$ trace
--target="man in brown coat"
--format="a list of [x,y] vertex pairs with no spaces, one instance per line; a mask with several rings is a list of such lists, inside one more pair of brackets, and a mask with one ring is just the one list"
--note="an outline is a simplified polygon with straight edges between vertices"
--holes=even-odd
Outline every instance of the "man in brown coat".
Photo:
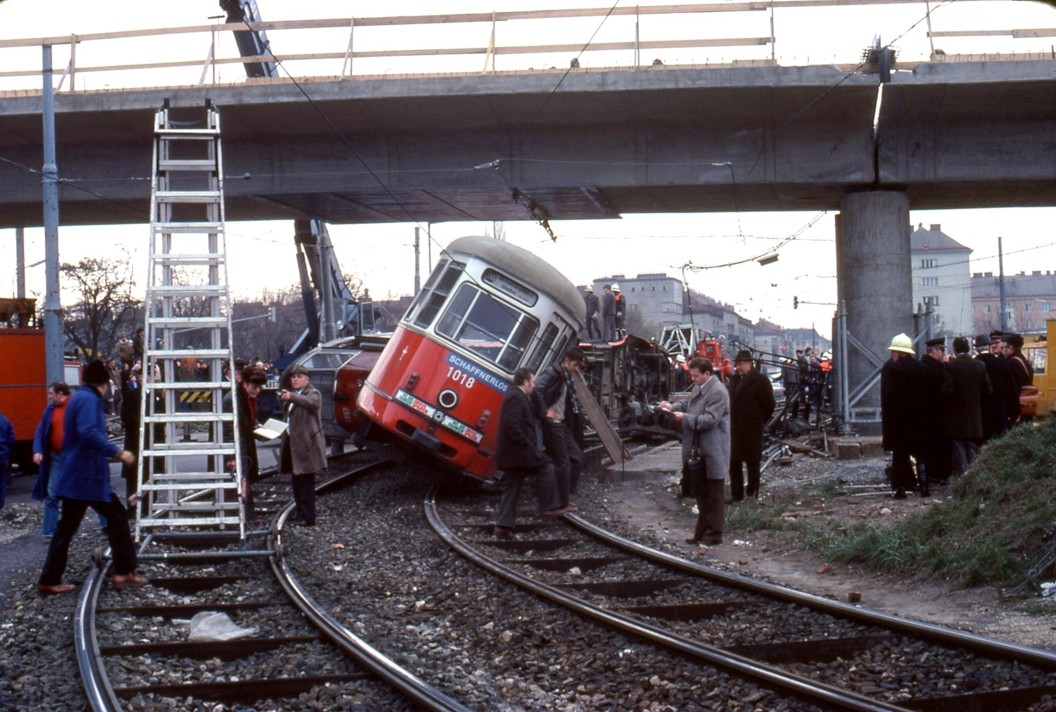
[[326,448],[321,418],[321,393],[311,385],[307,371],[301,366],[294,366],[290,373],[291,390],[281,390],[280,397],[286,408],[287,431],[283,433],[281,460],[283,471],[292,472],[294,496],[296,505],[295,520],[306,526],[314,526],[316,519],[315,496],[315,474],[327,467]]

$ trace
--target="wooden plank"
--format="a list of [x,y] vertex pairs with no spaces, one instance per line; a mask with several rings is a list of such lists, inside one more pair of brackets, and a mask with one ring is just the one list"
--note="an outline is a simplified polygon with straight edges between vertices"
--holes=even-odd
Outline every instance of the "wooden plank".
[[594,427],[603,445],[614,464],[621,464],[631,459],[632,457],[619,435],[606,416],[602,408],[590,391],[581,373],[574,373],[573,378],[577,396],[588,419]]

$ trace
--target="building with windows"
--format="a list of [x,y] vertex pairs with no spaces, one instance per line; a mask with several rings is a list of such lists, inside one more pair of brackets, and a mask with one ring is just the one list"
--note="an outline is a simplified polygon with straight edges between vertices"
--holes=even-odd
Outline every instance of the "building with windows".
[[1005,322],[1002,326],[1000,306],[1001,277],[990,272],[972,274],[971,282],[971,295],[973,314],[974,333],[986,333],[993,329],[1002,329],[1027,334],[1045,332],[1047,320],[1056,318],[1056,271],[1034,271],[1029,274],[1005,275],[1004,280],[1005,304]]
[[974,333],[970,278],[969,257],[972,251],[942,232],[940,224],[933,224],[926,230],[921,223],[911,234],[911,249],[913,292],[914,303],[919,313],[932,312],[931,333],[936,336],[966,336]]

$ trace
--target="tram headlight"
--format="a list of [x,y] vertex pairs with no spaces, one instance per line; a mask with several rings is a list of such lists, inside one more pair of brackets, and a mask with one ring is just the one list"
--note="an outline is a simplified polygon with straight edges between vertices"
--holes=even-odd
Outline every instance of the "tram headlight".
[[419,379],[419,372],[412,372],[408,378],[406,385],[406,390],[411,391],[414,389]]
[[491,410],[484,410],[478,420],[476,424],[478,429],[483,430],[488,422],[491,416]]

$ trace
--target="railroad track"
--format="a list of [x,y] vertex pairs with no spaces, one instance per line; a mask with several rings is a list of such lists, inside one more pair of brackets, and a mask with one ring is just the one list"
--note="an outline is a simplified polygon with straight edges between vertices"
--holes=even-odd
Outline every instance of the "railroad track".
[[[140,570],[150,578],[151,586],[116,591],[109,581],[110,563],[102,550],[96,552],[96,563],[84,584],[75,611],[75,649],[89,706],[95,710],[144,709],[209,709],[219,705],[263,705],[270,709],[307,707],[315,709],[350,708],[457,710],[465,708],[386,658],[316,604],[284,562],[286,523],[293,505],[276,506],[290,495],[288,485],[273,477],[256,484],[258,511],[273,511],[271,527],[253,529],[245,542],[220,532],[210,537],[154,534],[142,547]],[[335,490],[384,463],[373,462],[350,467],[317,487],[320,496]],[[211,614],[213,633],[206,638],[190,639],[190,619]]]
[[603,624],[749,680],[784,697],[793,696],[823,708],[866,710],[942,710],[975,711],[1052,709],[1056,699],[1056,655],[864,609],[720,571],[620,538],[576,516],[566,515],[561,522],[519,525],[517,541],[496,540],[491,534],[494,512],[477,497],[447,493],[441,498],[432,491],[424,503],[429,522],[445,542],[475,564],[547,600]]

